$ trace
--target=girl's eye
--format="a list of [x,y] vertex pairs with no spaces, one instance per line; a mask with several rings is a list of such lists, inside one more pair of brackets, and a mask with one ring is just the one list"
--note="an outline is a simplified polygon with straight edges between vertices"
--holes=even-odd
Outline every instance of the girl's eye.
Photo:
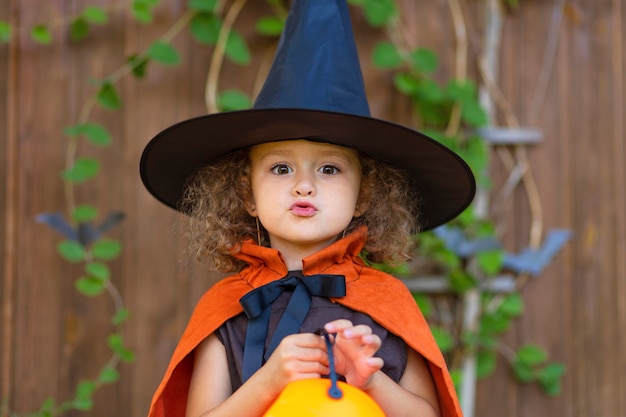
[[322,174],[329,175],[333,175],[337,174],[340,170],[336,166],[330,165],[323,165],[319,170]]
[[291,173],[292,171],[291,167],[285,164],[276,164],[271,168],[271,172],[278,175],[283,175]]

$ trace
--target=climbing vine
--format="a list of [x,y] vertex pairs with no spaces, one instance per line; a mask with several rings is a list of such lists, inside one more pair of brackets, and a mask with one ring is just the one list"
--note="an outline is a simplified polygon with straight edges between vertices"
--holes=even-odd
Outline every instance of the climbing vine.
[[[57,247],[58,253],[68,262],[82,265],[83,273],[74,280],[76,290],[88,298],[108,294],[113,301],[112,332],[106,342],[113,354],[96,377],[79,381],[73,398],[62,402],[50,398],[28,416],[53,417],[74,410],[88,411],[93,407],[93,395],[96,390],[119,379],[119,362],[133,362],[134,352],[125,345],[122,335],[129,313],[112,279],[108,263],[122,255],[122,242],[106,237],[106,233],[123,220],[124,213],[116,210],[103,216],[95,206],[76,199],[75,186],[87,184],[103,171],[100,160],[78,154],[78,142],[85,141],[95,147],[115,147],[115,140],[105,126],[92,119],[92,111],[97,106],[110,111],[119,111],[123,101],[117,87],[122,78],[131,77],[141,80],[152,65],[180,65],[180,55],[171,42],[176,36],[186,34],[210,49],[212,57],[205,88],[205,99],[208,112],[239,110],[251,107],[253,93],[220,88],[219,78],[224,58],[243,67],[250,65],[251,53],[245,39],[235,28],[237,18],[246,5],[246,0],[234,0],[227,6],[219,0],[188,0],[186,9],[163,35],[151,42],[146,49],[129,54],[116,70],[104,77],[90,81],[95,87],[91,96],[87,98],[75,120],[64,129],[66,140],[66,165],[59,179],[64,182],[65,211],[39,214],[35,220],[51,227],[63,236]],[[473,358],[475,377],[483,378],[493,373],[499,354],[507,360],[516,378],[522,382],[538,382],[548,395],[559,395],[561,388],[560,381],[565,370],[562,364],[550,361],[544,348],[531,343],[512,349],[501,338],[525,310],[521,292],[529,277],[538,275],[569,238],[569,231],[551,231],[543,242],[534,241],[526,250],[516,254],[507,252],[500,241],[497,225],[473,205],[453,222],[418,236],[419,249],[414,261],[390,271],[399,276],[425,275],[443,277],[446,297],[415,289],[415,298],[430,323],[437,342],[447,358],[455,381],[459,387],[466,383],[467,358]],[[414,126],[459,153],[470,164],[481,190],[489,190],[491,186],[488,169],[491,146],[479,133],[479,129],[491,122],[479,100],[479,84],[468,77],[466,52],[461,41],[464,25],[457,0],[448,0],[458,35],[455,76],[443,84],[437,81],[438,57],[431,49],[413,46],[407,38],[394,0],[350,0],[351,5],[360,10],[368,24],[381,31],[381,40],[374,48],[371,59],[374,66],[393,75],[393,87],[412,104]],[[26,29],[27,35],[42,46],[52,44],[58,31],[66,31],[73,42],[88,41],[92,27],[108,25],[110,14],[123,13],[141,24],[150,25],[160,0],[130,0],[87,6],[74,15]],[[281,34],[289,3],[281,0],[266,0],[272,13],[258,18],[255,27],[258,35],[276,39]],[[0,43],[7,43],[22,30],[0,20]],[[3,413],[15,417],[20,415],[10,411],[8,403],[3,402]],[[498,282],[509,283],[504,291],[493,290]],[[520,7],[517,0],[505,0],[508,8]],[[475,300],[473,312],[464,309],[471,297]]]

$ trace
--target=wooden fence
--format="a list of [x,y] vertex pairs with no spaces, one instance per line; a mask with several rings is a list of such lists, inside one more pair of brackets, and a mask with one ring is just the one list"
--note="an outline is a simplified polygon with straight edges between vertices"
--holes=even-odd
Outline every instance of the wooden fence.
[[[546,397],[537,386],[518,384],[502,358],[495,374],[479,383],[476,416],[553,416],[610,417],[626,416],[626,159],[625,130],[626,8],[621,0],[520,0],[520,7],[506,12],[503,18],[497,83],[520,125],[541,129],[544,141],[527,149],[530,168],[537,179],[544,231],[556,228],[572,229],[574,237],[552,264],[523,290],[526,312],[505,338],[513,347],[532,341],[546,348],[551,358],[567,364],[562,396]],[[1,320],[0,403],[5,411],[24,413],[36,411],[48,396],[60,401],[71,398],[78,381],[95,376],[111,355],[105,340],[112,330],[110,322],[113,306],[109,297],[85,298],[73,288],[83,268],[63,261],[55,248],[62,237],[36,221],[37,214],[65,210],[66,196],[60,174],[66,163],[68,138],[62,130],[77,121],[95,87],[89,80],[106,78],[123,65],[129,52],[142,50],[185,15],[186,1],[162,0],[150,25],[135,23],[121,10],[110,14],[107,26],[95,27],[84,42],[69,41],[66,20],[89,4],[124,3],[111,1],[3,0],[0,4],[0,20],[11,22],[14,32],[9,44],[0,44],[0,285]],[[137,355],[133,364],[122,364],[120,381],[96,392],[91,416],[143,416],[197,298],[219,278],[185,256],[185,240],[174,231],[178,214],[156,202],[144,189],[138,177],[138,161],[145,143],[162,128],[186,118],[206,113],[204,90],[210,65],[210,50],[183,34],[172,38],[182,57],[179,67],[151,65],[144,80],[125,77],[116,85],[124,106],[115,112],[93,107],[89,119],[106,125],[113,137],[113,146],[100,149],[80,144],[79,153],[96,156],[102,163],[102,171],[95,180],[76,188],[75,199],[95,205],[102,214],[121,209],[127,218],[108,235],[124,242],[123,254],[111,264],[111,277],[131,314],[125,328],[125,341]],[[439,55],[441,80],[454,76],[458,45],[451,7],[459,5],[466,24],[469,76],[479,80],[478,62],[484,51],[485,10],[491,0],[397,0],[405,33],[414,45],[431,48]],[[408,104],[393,91],[388,73],[373,68],[368,57],[382,33],[366,25],[359,9],[353,9],[353,20],[373,115],[408,123]],[[506,243],[511,250],[520,250],[528,241],[531,221],[529,201],[521,190],[515,190],[503,221]],[[258,52],[247,69],[225,61],[221,84],[252,92],[258,85],[257,70],[265,56]],[[254,34],[253,21],[270,10],[264,2],[249,2],[234,25],[256,51],[266,51],[272,42]],[[44,22],[52,24],[53,41],[47,46],[38,45],[27,36],[31,27]],[[494,183],[501,185],[506,177],[504,165],[494,153],[492,167]],[[505,124],[505,113],[500,109],[496,123]]]

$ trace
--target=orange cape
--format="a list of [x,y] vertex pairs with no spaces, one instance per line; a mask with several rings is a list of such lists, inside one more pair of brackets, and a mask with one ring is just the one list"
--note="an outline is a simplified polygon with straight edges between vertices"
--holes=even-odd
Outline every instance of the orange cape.
[[[363,228],[317,253],[303,260],[303,275],[326,274],[344,275],[346,279],[347,296],[330,299],[358,312],[365,313],[392,333],[400,337],[427,360],[437,390],[442,417],[458,417],[462,416],[454,388],[443,357],[422,314],[409,291],[401,281],[383,272],[367,267],[358,256],[364,244],[366,229]],[[202,296],[172,357],[164,377],[156,391],[152,401],[149,417],[179,417],[185,415],[187,397],[194,361],[192,352],[199,343],[211,334],[225,322],[243,311],[238,299],[251,290],[287,275],[288,271],[278,251],[260,246],[251,241],[243,242],[241,250],[236,256],[249,264],[240,273],[221,280]]]

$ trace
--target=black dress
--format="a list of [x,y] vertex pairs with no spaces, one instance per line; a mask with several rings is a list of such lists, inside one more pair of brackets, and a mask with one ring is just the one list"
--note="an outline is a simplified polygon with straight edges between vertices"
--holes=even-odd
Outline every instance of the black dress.
[[[313,296],[311,306],[300,331],[302,333],[314,333],[323,327],[327,322],[339,319],[348,319],[354,324],[364,324],[370,326],[374,334],[380,337],[382,344],[376,355],[384,360],[383,372],[396,382],[400,380],[406,367],[407,359],[407,348],[404,341],[373,321],[368,315],[357,312],[323,297]],[[229,371],[233,393],[242,385],[242,372],[243,352],[248,318],[242,313],[226,321],[216,332],[217,337],[225,347],[229,366]],[[284,292],[272,305],[269,327],[266,340],[266,348],[273,335],[275,329],[291,297],[292,292]]]

